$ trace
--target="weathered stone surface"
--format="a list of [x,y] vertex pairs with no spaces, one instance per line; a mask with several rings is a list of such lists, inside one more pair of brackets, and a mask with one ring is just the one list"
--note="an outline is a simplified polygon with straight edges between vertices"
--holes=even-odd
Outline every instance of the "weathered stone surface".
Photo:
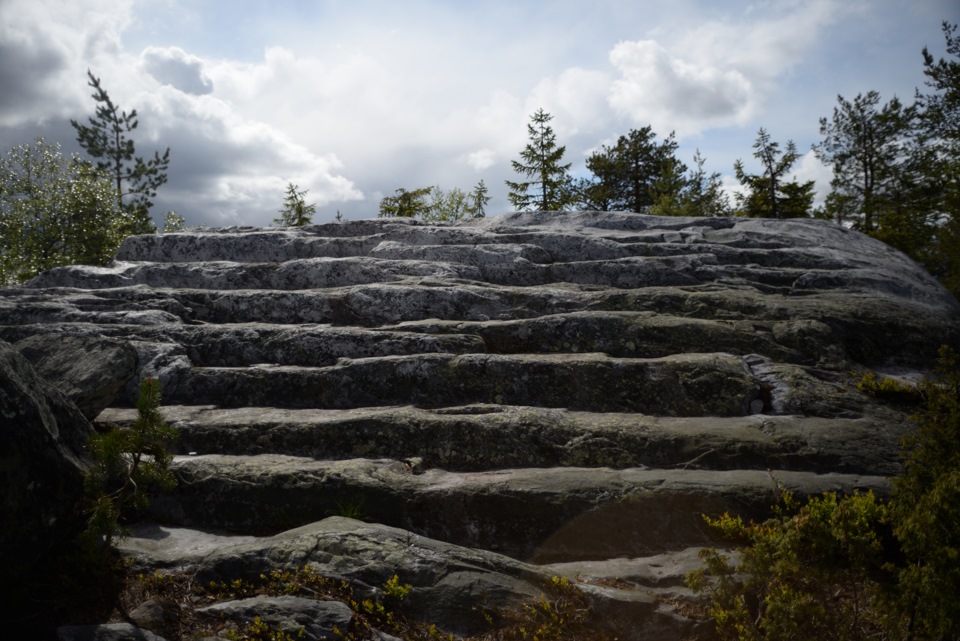
[[[418,468],[440,468],[452,471],[477,471],[519,467],[647,467],[683,469],[770,469],[891,475],[899,473],[898,441],[912,428],[908,419],[893,412],[846,419],[760,414],[742,417],[659,417],[642,414],[581,412],[559,409],[485,404],[428,409],[408,406],[341,410],[257,408],[220,408],[213,406],[167,406],[164,411],[167,421],[181,431],[178,453],[249,455],[272,453],[321,459],[380,458],[415,461]],[[102,413],[100,419],[120,425],[132,425],[137,413],[133,409],[113,408]]]
[[369,520],[399,527],[456,544],[492,550],[539,562],[651,554],[658,550],[706,544],[717,539],[701,519],[701,514],[739,513],[747,517],[762,518],[776,500],[778,482],[799,496],[835,491],[872,490],[882,495],[887,491],[886,477],[782,471],[742,470],[727,471],[556,467],[455,473],[434,468],[415,475],[409,463],[385,460],[350,460],[328,461],[272,455],[244,456],[211,455],[176,458],[173,467],[181,483],[176,493],[155,499],[155,514],[166,520],[202,529],[219,526],[245,534],[267,534],[341,513],[354,511]]
[[[181,526],[234,531],[261,569],[317,554],[277,552],[285,537],[255,538],[337,514],[356,514],[397,527],[341,525],[322,535],[326,563],[337,553],[358,555],[327,569],[349,567],[372,590],[401,567],[438,578],[450,575],[443,547],[454,543],[500,551],[539,563],[601,564],[553,566],[550,571],[578,577],[619,638],[695,638],[704,630],[669,613],[665,603],[688,598],[677,578],[693,560],[681,550],[712,542],[699,514],[727,510],[760,517],[774,500],[774,479],[803,495],[828,490],[885,489],[899,466],[897,441],[910,430],[909,409],[882,405],[856,388],[857,375],[871,369],[915,380],[930,368],[940,343],[960,346],[960,304],[914,263],[875,239],[822,221],[668,218],[605,212],[534,212],[445,225],[385,218],[284,229],[237,228],[129,238],[108,268],[68,267],[47,272],[22,287],[0,291],[0,340],[46,340],[50,336],[105,337],[129,343],[137,354],[137,374],[98,420],[129,426],[139,378],[160,378],[168,420],[179,429],[178,492],[153,502],[168,524],[142,539],[140,552],[166,567],[205,565],[214,546],[238,547],[227,535],[184,535]],[[509,572],[481,578],[422,605],[437,621],[467,621],[455,613],[479,595],[530,595]],[[427,552],[380,553],[390,540],[417,541]],[[216,567],[243,570],[250,564],[223,560]]]
[[128,343],[105,338],[48,333],[27,337],[15,344],[15,348],[29,361],[40,375],[55,386],[76,404],[86,418],[93,420],[105,408],[111,404],[124,386],[133,378],[137,371],[137,353]]
[[316,641],[341,638],[335,633],[335,629],[346,631],[353,617],[353,612],[346,604],[336,601],[321,601],[292,596],[259,596],[216,604],[197,610],[202,614],[228,621],[241,627],[252,623],[255,617],[259,617],[263,623],[276,630],[281,630],[293,638],[301,638],[307,641]]
[[[196,567],[198,581],[218,581],[244,577],[252,579],[273,568],[297,568],[309,564],[320,574],[348,581],[360,597],[375,596],[394,573],[413,588],[403,604],[405,614],[436,623],[441,630],[461,634],[476,634],[489,630],[481,610],[514,607],[539,599],[543,593],[543,582],[558,574],[490,552],[460,547],[419,536],[400,529],[338,517],[333,517],[270,537],[236,545],[222,545],[202,559]],[[637,591],[615,590],[583,585],[592,604],[610,615],[602,618],[607,632],[618,634],[619,638],[639,641],[651,638],[686,638],[704,626],[664,608],[652,595]],[[120,543],[142,569],[164,565],[170,555],[152,546],[148,552],[140,548],[137,536]]]
[[22,356],[7,343],[0,342],[0,491],[2,495],[0,538],[0,564],[5,575],[15,576],[63,546],[78,532],[83,523],[80,508],[83,489],[83,477],[89,463],[85,447],[93,428],[73,403],[39,376]]

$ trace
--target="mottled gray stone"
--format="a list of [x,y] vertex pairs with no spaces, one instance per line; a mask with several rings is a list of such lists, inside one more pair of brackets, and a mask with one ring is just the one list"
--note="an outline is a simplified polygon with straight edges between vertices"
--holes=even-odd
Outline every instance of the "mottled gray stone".
[[31,363],[39,374],[70,398],[88,419],[94,420],[103,409],[110,405],[124,386],[132,379],[137,371],[137,353],[128,343],[106,338],[50,333],[27,337],[15,344],[15,348]]

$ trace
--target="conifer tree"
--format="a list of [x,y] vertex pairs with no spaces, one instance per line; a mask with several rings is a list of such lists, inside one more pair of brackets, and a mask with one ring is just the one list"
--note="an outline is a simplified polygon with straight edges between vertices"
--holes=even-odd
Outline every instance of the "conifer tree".
[[135,155],[135,145],[129,134],[138,127],[137,113],[135,109],[128,113],[115,105],[100,84],[100,80],[88,70],[88,85],[94,89],[92,96],[97,104],[95,116],[88,119],[90,125],[83,125],[71,119],[71,124],[77,131],[79,144],[96,163],[96,167],[110,176],[115,186],[118,208],[131,214],[131,223],[126,232],[130,234],[154,233],[156,228],[150,217],[150,208],[157,189],[167,182],[167,170],[169,166],[169,148],[161,155],[156,151],[153,158],[147,160]]
[[785,180],[787,174],[799,158],[793,141],[788,141],[785,151],[781,151],[777,142],[771,141],[769,133],[761,127],[754,145],[754,157],[761,161],[763,174],[747,174],[740,159],[734,163],[735,174],[738,180],[747,190],[746,194],[738,195],[740,209],[739,214],[750,217],[783,218],[809,217],[813,199],[814,181],[799,183]]
[[279,212],[280,216],[274,219],[274,223],[281,226],[303,226],[311,223],[316,210],[315,204],[306,204],[305,197],[309,190],[299,190],[298,186],[290,182],[286,189],[286,195],[284,201],[283,206]]
[[422,217],[430,211],[430,204],[426,200],[433,190],[433,186],[409,191],[403,188],[398,188],[393,196],[384,197],[380,203],[378,217],[406,217],[413,218]]
[[553,116],[540,108],[531,118],[531,122],[528,126],[529,142],[520,154],[521,160],[512,162],[513,170],[521,176],[530,179],[526,181],[505,181],[509,189],[508,198],[517,211],[531,210],[552,211],[563,210],[575,201],[573,185],[569,174],[571,163],[561,164],[566,146],[557,146],[555,134],[549,124]]
[[904,107],[896,97],[880,107],[880,96],[875,90],[859,94],[851,101],[839,96],[831,118],[820,118],[820,132],[824,139],[813,148],[820,161],[833,169],[832,190],[835,195],[827,203],[827,214],[841,223],[850,222],[865,233],[876,233],[883,225],[885,216],[901,202],[910,184],[910,145],[914,112],[913,107]]
[[629,211],[644,213],[662,197],[669,193],[677,194],[682,186],[686,166],[676,158],[675,153],[678,146],[672,133],[659,144],[656,140],[656,135],[649,125],[620,137],[612,147],[605,145],[588,157],[586,165],[594,176],[594,180],[585,184],[581,189],[585,208],[606,211]]

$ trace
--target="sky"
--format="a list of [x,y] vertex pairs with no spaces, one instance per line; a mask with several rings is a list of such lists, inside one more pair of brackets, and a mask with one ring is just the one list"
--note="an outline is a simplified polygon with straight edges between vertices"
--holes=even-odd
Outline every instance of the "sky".
[[139,156],[170,148],[169,182],[159,190],[153,211],[158,222],[168,210],[184,216],[189,226],[270,225],[281,207],[286,186],[295,183],[318,208],[313,222],[376,217],[381,198],[396,191],[435,185],[469,191],[482,179],[489,189],[488,215],[511,211],[504,180],[517,180],[511,165],[527,142],[529,117],[541,107],[553,116],[551,125],[575,176],[587,176],[585,158],[630,131],[650,125],[661,139],[675,131],[679,158],[689,165],[699,149],[708,172],[718,172],[733,191],[733,162],[742,158],[748,171],[759,171],[751,147],[761,126],[783,147],[791,139],[802,156],[794,169],[797,180],[815,180],[820,199],[827,194],[831,171],[815,159],[810,147],[820,141],[819,118],[830,116],[840,94],[850,99],[871,90],[909,102],[923,82],[922,48],[939,57],[946,52],[941,22],[960,23],[958,0],[479,0],[263,0],[0,0],[0,153],[42,137],[68,154],[81,151],[69,119],[85,121],[96,109],[86,77],[89,69],[120,108],[137,111],[140,124],[133,136]]

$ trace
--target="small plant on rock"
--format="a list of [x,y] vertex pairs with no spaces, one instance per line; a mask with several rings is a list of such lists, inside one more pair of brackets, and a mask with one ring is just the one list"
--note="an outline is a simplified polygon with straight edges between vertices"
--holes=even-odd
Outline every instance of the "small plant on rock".
[[170,490],[177,484],[170,468],[172,457],[166,446],[176,437],[176,431],[164,423],[160,410],[161,385],[157,379],[145,378],[141,383],[137,405],[138,415],[132,429],[117,429],[92,436],[90,443],[96,462],[85,478],[85,488],[91,503],[87,532],[94,537],[103,537],[107,546],[112,545],[113,538],[124,533],[120,522],[130,509],[142,510],[148,506],[148,491],[152,488]]

